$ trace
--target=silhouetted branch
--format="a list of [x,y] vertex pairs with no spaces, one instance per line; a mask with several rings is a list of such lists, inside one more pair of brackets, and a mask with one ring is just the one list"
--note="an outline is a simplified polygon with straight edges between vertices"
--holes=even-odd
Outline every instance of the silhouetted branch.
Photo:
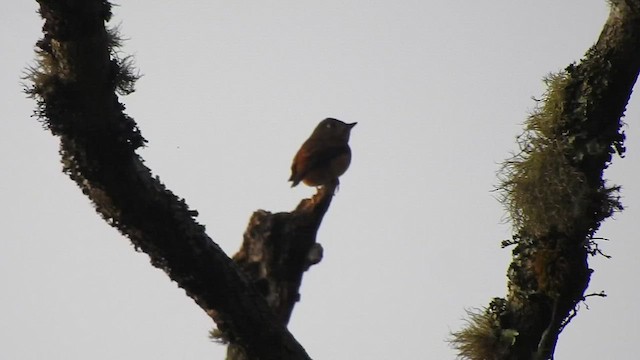
[[197,212],[189,209],[184,200],[174,195],[155,177],[135,152],[145,142],[133,120],[123,113],[124,107],[118,100],[116,92],[127,93],[133,91],[134,74],[127,59],[120,60],[113,54],[119,40],[104,28],[111,15],[110,2],[97,0],[40,0],[40,14],[45,19],[43,39],[38,42],[39,65],[31,74],[32,86],[27,92],[39,101],[37,114],[47,126],[61,141],[60,149],[64,170],[91,200],[102,217],[130,239],[136,248],[148,254],[152,264],[166,272],[228,335],[233,342],[243,347],[252,358],[269,359],[309,359],[308,355],[269,308],[264,298],[247,279],[237,266],[205,233],[205,228],[193,219]]
[[[251,218],[244,236],[244,241],[241,248],[233,258],[244,271],[266,299],[280,321],[286,325],[289,320],[295,304],[300,298],[299,290],[304,272],[322,260],[322,247],[316,241],[316,235],[324,215],[328,209],[338,182],[318,188],[317,194],[311,198],[302,200],[295,210],[291,212],[272,213],[262,210],[256,211]],[[246,359],[242,350],[230,343],[226,360],[237,360]]]

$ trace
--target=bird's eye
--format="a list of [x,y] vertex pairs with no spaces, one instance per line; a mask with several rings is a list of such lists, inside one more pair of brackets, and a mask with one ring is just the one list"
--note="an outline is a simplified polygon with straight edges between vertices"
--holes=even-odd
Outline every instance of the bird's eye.
[[328,128],[332,128],[333,127],[333,123],[327,123],[326,126]]

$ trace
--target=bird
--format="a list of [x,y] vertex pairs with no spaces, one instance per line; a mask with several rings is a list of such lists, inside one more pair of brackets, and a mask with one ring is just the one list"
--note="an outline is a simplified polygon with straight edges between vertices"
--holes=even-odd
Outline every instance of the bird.
[[326,118],[319,123],[310,136],[302,145],[294,157],[291,167],[291,175],[289,179],[292,183],[291,187],[295,187],[301,182],[308,186],[315,187],[322,186],[337,180],[341,175],[345,173],[349,166],[351,161],[351,150],[348,144],[351,130],[358,122],[346,123],[333,118]]

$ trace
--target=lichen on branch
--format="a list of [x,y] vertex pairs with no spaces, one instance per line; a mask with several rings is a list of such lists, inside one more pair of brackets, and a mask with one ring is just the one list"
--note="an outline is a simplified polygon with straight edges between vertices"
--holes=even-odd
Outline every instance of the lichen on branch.
[[[562,72],[550,75],[545,80],[547,90],[525,123],[524,133],[518,138],[519,152],[505,162],[502,168],[499,190],[514,231],[512,240],[503,241],[503,245],[515,245],[512,251],[513,259],[507,271],[508,291],[506,298],[494,298],[487,309],[469,314],[467,326],[453,333],[451,341],[460,358],[473,360],[488,359],[526,359],[545,360],[553,357],[559,334],[576,314],[578,304],[583,301],[593,270],[588,267],[588,256],[600,253],[594,236],[603,221],[622,208],[619,198],[620,187],[607,185],[602,175],[615,154],[624,155],[624,137],[621,119],[640,69],[640,0],[611,2],[611,12],[597,43],[589,49],[580,63],[570,65]],[[511,341],[504,341],[504,333]]]

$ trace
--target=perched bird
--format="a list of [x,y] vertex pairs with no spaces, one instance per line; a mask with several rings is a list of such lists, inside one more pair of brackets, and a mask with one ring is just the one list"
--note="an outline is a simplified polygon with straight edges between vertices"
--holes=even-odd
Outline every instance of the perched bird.
[[301,181],[308,186],[321,186],[338,179],[348,168],[351,160],[351,151],[348,143],[351,129],[358,123],[345,123],[339,120],[331,118],[326,118],[319,123],[311,135],[303,144],[295,156],[291,168],[291,175],[288,181],[292,181],[292,187],[298,185]]

